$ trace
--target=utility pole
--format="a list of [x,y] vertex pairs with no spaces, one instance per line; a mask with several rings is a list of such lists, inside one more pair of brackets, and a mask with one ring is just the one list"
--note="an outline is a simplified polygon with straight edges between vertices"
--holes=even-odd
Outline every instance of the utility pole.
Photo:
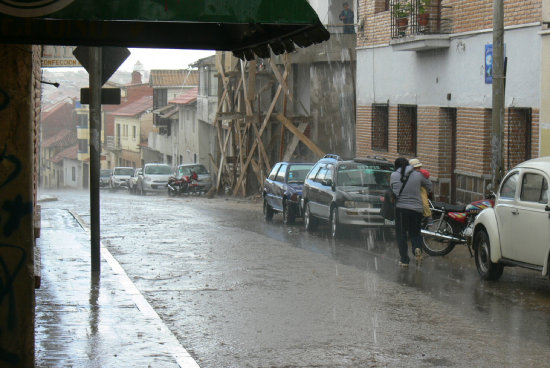
[[491,150],[492,156],[491,164],[492,178],[492,190],[496,191],[502,178],[504,170],[503,157],[503,136],[505,92],[504,57],[504,11],[503,0],[494,0],[493,19],[493,49],[492,104]]
[[89,108],[90,114],[90,196],[91,218],[91,267],[92,273],[100,274],[100,209],[99,186],[100,159],[101,147],[101,111],[102,63],[102,48],[98,47],[89,47],[89,59],[91,62],[91,66],[89,74],[90,94],[90,104]]

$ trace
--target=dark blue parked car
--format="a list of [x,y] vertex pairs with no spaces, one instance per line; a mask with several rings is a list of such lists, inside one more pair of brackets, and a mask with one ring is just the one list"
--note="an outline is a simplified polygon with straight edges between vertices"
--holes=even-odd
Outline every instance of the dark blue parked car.
[[264,200],[263,207],[264,217],[266,221],[271,221],[275,212],[279,212],[283,214],[283,222],[286,224],[291,224],[295,221],[296,217],[302,217],[300,206],[300,201],[302,192],[303,184],[307,174],[313,165],[313,163],[280,162],[275,164],[264,183],[263,196]]

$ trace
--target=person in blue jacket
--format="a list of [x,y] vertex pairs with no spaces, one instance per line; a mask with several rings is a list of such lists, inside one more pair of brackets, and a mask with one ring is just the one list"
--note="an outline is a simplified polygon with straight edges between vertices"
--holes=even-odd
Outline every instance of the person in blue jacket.
[[348,2],[344,2],[343,5],[344,10],[342,10],[339,16],[339,19],[344,23],[343,32],[343,33],[348,34],[354,34],[354,13],[349,7],[349,6]]

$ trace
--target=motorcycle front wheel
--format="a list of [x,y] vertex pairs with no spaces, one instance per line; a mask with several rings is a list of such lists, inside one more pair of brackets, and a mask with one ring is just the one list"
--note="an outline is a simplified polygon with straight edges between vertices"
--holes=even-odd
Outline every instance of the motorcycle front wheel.
[[[423,236],[423,248],[426,253],[431,256],[442,256],[446,255],[452,251],[457,243],[447,240],[443,240],[427,236]],[[453,230],[452,225],[448,222],[446,218],[441,219],[439,218],[432,218],[432,222],[427,223],[423,225],[423,229],[444,235],[453,235]]]

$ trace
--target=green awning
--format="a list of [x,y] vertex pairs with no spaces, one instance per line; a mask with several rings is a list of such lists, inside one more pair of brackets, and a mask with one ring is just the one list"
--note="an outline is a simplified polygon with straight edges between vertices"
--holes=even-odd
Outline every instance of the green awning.
[[141,47],[196,49],[233,51],[236,56],[243,59],[253,59],[256,55],[263,58],[270,56],[270,49],[276,54],[294,51],[294,46],[305,47],[328,40],[330,35],[306,0],[90,0],[0,0],[0,43]]

